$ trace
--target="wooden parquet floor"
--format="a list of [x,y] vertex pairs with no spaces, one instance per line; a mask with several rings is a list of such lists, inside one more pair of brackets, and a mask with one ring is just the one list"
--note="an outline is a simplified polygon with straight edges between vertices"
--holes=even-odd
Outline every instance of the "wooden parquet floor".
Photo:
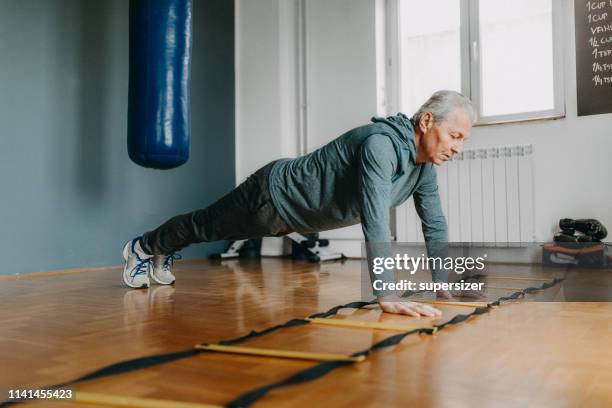
[[[174,287],[156,286],[146,290],[130,290],[122,285],[119,269],[0,280],[2,301],[0,311],[0,388],[33,388],[65,381],[118,361],[154,354],[186,350],[198,343],[233,338],[360,298],[360,261],[319,265],[276,259],[264,259],[260,262],[232,261],[222,264],[199,261],[180,262],[175,266],[177,281]],[[612,303],[513,302],[511,303],[434,335],[408,336],[400,345],[372,354],[365,362],[341,368],[314,382],[273,391],[256,405],[261,407],[284,406],[383,407],[392,406],[447,407],[484,406],[592,407],[612,405]],[[282,379],[311,366],[313,362],[210,353],[205,353],[187,359],[81,384],[76,388],[81,391],[223,405],[247,390]],[[249,346],[346,354],[359,351],[395,333],[386,331],[307,325],[285,330],[244,343]],[[382,315],[376,307],[363,310],[343,310],[339,317],[399,323],[416,321],[411,317]],[[550,270],[506,265],[515,275],[523,273],[546,277],[555,275]],[[443,316],[435,322],[445,321],[464,310],[443,305]],[[43,402],[23,404],[36,407],[85,406],[80,404]],[[515,281],[510,286],[529,286]]]

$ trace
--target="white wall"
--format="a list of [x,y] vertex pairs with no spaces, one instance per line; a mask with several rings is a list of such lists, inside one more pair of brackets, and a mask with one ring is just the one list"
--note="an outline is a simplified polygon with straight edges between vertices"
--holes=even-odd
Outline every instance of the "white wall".
[[300,44],[298,31],[299,25],[298,16],[301,0],[236,0],[236,82],[237,112],[236,125],[237,181],[241,181],[260,165],[282,156],[295,156],[301,153],[298,143],[299,112],[298,75],[300,50],[303,45],[306,62],[304,69],[306,134],[304,138],[307,152],[312,151],[349,129],[367,122],[377,111],[377,98],[374,7],[375,0],[305,0],[306,38],[304,44]]
[[250,174],[270,161],[283,157],[294,157],[297,152],[297,47],[297,0],[236,0],[236,173],[236,184],[240,183]]
[[312,151],[348,130],[365,123],[376,113],[377,106],[375,38],[374,1],[368,0],[307,0],[307,27],[308,46],[307,55],[307,78],[308,100],[307,120],[308,128],[308,151]]
[[535,169],[536,241],[550,240],[560,218],[570,217],[575,218],[587,217],[600,219],[609,229],[612,229],[612,191],[610,180],[612,173],[612,162],[610,158],[612,151],[612,114],[583,117],[577,117],[576,92],[576,71],[573,2],[567,0],[565,10],[565,26],[563,42],[565,54],[564,60],[566,103],[566,118],[558,120],[478,127],[474,129],[471,140],[466,146],[470,148],[514,144],[533,144],[535,149]]

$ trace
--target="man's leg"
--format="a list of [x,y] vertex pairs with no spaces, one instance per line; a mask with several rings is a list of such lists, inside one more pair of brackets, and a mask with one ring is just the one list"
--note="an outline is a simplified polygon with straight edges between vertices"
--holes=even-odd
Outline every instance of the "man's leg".
[[156,229],[128,242],[124,248],[123,255],[126,262],[124,267],[123,278],[126,285],[135,288],[145,288],[150,285],[149,274],[158,284],[173,284],[175,279],[171,269],[174,258],[174,253],[191,244],[195,243],[229,239],[233,240],[285,235],[293,231],[281,218],[274,207],[268,189],[268,174],[274,162],[265,166],[252,175],[238,187],[207,208],[174,217],[169,220]]
[[267,236],[279,236],[292,232],[289,226],[281,219],[273,205],[269,192],[267,178],[273,163],[270,163],[251,175],[245,181],[232,191],[208,207],[185,214],[173,217],[156,229],[143,235],[140,243],[144,252],[153,255],[169,255],[193,243],[256,238]]

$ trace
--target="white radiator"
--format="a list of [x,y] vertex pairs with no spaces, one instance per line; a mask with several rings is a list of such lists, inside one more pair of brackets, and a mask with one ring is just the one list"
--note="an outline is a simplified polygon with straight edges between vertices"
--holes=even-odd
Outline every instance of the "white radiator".
[[[534,187],[533,166],[533,145],[518,145],[492,148],[466,150],[461,154],[438,168],[438,183],[443,210],[447,218],[450,242],[471,242],[479,245],[510,246],[535,241]],[[412,198],[396,209],[397,240],[401,242],[424,242],[420,223]]]

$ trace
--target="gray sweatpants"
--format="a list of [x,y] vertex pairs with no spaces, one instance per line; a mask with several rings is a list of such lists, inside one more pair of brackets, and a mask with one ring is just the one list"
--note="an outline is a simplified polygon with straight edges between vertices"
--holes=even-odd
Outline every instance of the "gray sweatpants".
[[275,162],[271,162],[254,173],[232,191],[205,209],[200,209],[189,213],[176,216],[170,219],[156,229],[146,233],[142,236],[141,245],[145,252],[156,255],[167,255],[178,251],[191,244],[221,240],[229,240],[252,239],[268,236],[281,236],[293,232],[290,226],[280,217],[273,204],[268,187],[268,177],[272,167]]

